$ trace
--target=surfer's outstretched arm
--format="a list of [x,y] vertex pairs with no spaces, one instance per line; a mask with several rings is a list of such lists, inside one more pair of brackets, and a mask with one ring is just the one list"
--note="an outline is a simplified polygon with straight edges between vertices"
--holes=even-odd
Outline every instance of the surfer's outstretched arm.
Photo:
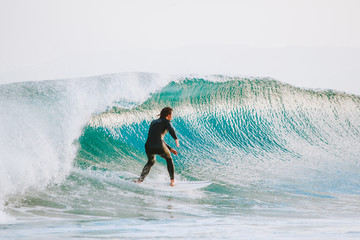
[[177,138],[176,132],[175,131],[170,122],[171,121],[167,121],[166,123],[166,127],[168,130],[170,135],[176,140]]

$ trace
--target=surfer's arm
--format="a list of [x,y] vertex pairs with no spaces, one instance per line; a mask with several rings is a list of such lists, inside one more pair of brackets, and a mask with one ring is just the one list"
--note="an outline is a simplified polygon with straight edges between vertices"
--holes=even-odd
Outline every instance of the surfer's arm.
[[171,121],[168,121],[167,128],[170,134],[174,139],[176,143],[176,146],[179,147],[179,139],[178,139],[175,131],[170,122]]
[[177,138],[176,133],[170,122],[171,121],[167,121],[167,123],[166,127],[168,130],[170,134],[173,138],[175,141]]

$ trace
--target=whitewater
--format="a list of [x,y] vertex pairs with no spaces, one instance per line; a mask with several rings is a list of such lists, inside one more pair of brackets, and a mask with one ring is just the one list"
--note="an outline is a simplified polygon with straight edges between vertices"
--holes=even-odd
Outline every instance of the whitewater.
[[[336,91],[305,89],[289,85],[270,78],[259,78],[213,75],[187,75],[179,76],[148,73],[122,73],[75,79],[0,84],[0,239],[170,239],[360,239],[360,97]],[[144,147],[150,122],[156,118],[162,108],[167,106],[174,108],[173,125],[180,140],[179,157],[174,156],[175,179],[179,181],[209,180],[214,183],[203,189],[181,192],[171,192],[151,187],[146,187],[146,183],[170,182],[165,161],[159,157],[143,185],[132,184],[131,180],[137,178],[147,160]],[[174,140],[167,135],[165,141],[174,148]]]

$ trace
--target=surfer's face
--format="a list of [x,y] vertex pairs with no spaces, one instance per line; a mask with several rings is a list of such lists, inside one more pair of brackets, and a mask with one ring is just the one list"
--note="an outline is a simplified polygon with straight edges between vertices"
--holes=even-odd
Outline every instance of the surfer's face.
[[171,121],[172,117],[172,111],[167,117],[166,115],[166,119],[170,121]]

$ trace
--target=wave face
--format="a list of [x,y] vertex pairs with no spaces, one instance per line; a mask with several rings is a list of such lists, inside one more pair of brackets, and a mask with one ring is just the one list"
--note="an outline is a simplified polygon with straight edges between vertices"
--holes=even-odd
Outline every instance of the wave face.
[[[359,97],[333,92],[316,92],[297,88],[271,80],[257,79],[252,80],[242,79],[232,79],[221,82],[215,82],[193,78],[170,83],[160,91],[154,94],[143,103],[131,110],[117,107],[94,117],[89,123],[80,139],[80,148],[77,160],[79,166],[110,170],[115,166],[118,171],[136,171],[131,167],[139,161],[143,165],[147,158],[144,153],[144,146],[150,121],[155,118],[163,106],[173,106],[175,115],[173,121],[182,143],[180,157],[175,160],[177,171],[183,176],[193,179],[209,179],[221,183],[247,185],[272,179],[286,182],[290,181],[312,190],[316,186],[322,191],[358,191],[358,165],[360,149],[359,119],[360,101]],[[171,137],[167,136],[166,141],[173,144]]]
[[[231,218],[236,229],[244,217],[261,216],[264,224],[271,218],[297,217],[314,218],[320,216],[337,219],[342,215],[345,219],[354,217],[360,208],[357,203],[360,196],[360,97],[337,92],[308,90],[294,87],[271,79],[250,79],[220,76],[174,77],[141,73],[130,73],[72,80],[18,83],[0,86],[0,122],[5,123],[0,126],[1,141],[0,196],[3,223],[14,219],[48,218],[73,219],[165,219],[169,217],[178,219],[209,218],[216,222],[224,216]],[[174,158],[176,180],[210,180],[215,182],[205,190],[192,193],[171,194],[134,186],[128,181],[137,178],[147,160],[143,149],[150,123],[165,105],[174,108],[173,125],[180,140],[179,156]],[[169,181],[164,160],[159,158],[145,181]],[[164,140],[173,147],[175,143],[168,134]]]

